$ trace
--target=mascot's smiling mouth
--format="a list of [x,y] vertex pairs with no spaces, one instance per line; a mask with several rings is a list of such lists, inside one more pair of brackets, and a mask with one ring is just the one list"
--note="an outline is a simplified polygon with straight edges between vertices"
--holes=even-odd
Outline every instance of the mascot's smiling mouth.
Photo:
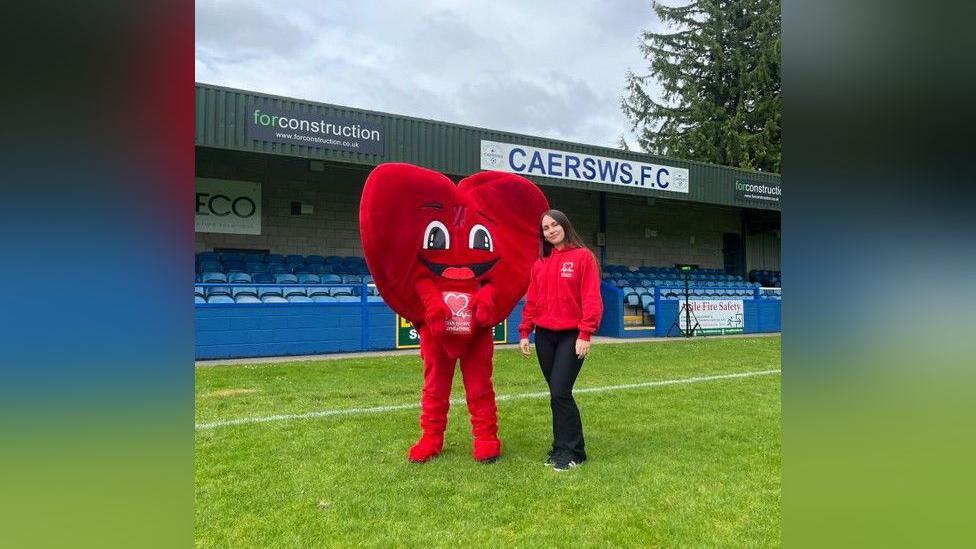
[[499,259],[499,257],[487,262],[456,266],[434,263],[418,256],[418,259],[432,272],[437,275],[448,279],[459,280],[466,280],[480,276],[489,270]]

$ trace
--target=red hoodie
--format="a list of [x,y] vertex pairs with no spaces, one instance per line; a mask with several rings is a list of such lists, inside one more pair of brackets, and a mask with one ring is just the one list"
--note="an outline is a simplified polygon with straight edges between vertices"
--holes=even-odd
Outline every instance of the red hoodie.
[[522,338],[526,338],[535,326],[553,330],[579,329],[579,339],[588,340],[598,329],[602,316],[603,309],[600,288],[600,268],[592,252],[585,248],[567,248],[562,250],[553,249],[550,256],[536,261],[532,268],[530,281],[519,331]]

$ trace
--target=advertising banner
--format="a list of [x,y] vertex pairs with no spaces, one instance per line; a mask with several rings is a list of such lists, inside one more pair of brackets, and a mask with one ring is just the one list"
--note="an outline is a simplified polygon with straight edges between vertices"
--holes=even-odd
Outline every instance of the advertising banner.
[[268,105],[254,104],[246,113],[246,134],[249,139],[357,152],[379,155],[384,155],[384,130],[381,124],[359,117],[345,117],[321,115],[309,112],[294,112]]
[[[395,344],[397,349],[415,348],[419,348],[420,344],[420,338],[419,333],[410,322],[396,314],[395,320],[396,330],[396,339]],[[507,319],[494,327],[493,336],[493,340],[496,345],[502,343],[506,343],[507,325]]]
[[528,176],[541,176],[559,179],[575,180],[634,188],[642,188],[687,194],[689,190],[689,171],[684,168],[590,155],[579,153],[546,149],[514,144],[481,140],[481,169],[501,171]]
[[748,180],[736,180],[734,183],[734,200],[739,203],[754,204],[761,203],[771,205],[780,205],[781,187],[779,184],[762,183]]
[[254,182],[236,181],[202,178],[196,178],[195,232],[216,233],[244,234],[261,235],[261,184]]
[[[742,300],[704,300],[688,299],[688,305],[693,314],[690,325],[694,326],[696,318],[701,327],[700,333],[708,335],[743,334],[744,322],[744,309]],[[684,329],[685,318],[682,312],[681,325]],[[700,332],[696,330],[696,334]]]

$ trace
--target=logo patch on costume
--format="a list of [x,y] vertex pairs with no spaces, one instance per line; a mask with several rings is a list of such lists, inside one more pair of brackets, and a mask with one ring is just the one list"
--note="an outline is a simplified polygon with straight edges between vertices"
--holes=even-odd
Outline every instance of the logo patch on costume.
[[445,322],[445,332],[455,334],[472,334],[470,303],[472,295],[464,292],[442,292],[444,302],[452,312],[452,317]]
[[574,273],[574,262],[563,262],[560,273],[562,277],[567,278],[572,278]]

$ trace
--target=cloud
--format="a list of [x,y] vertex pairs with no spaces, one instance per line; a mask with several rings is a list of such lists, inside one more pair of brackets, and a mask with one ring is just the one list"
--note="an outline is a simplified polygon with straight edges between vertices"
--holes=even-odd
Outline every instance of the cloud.
[[646,65],[637,48],[640,32],[656,23],[647,1],[601,2],[594,0],[521,2],[517,1],[419,0],[409,3],[381,1],[305,3],[198,1],[196,65],[198,81],[299,98],[500,130],[613,147],[621,134],[629,134],[629,125],[618,107],[628,67],[642,72]]

